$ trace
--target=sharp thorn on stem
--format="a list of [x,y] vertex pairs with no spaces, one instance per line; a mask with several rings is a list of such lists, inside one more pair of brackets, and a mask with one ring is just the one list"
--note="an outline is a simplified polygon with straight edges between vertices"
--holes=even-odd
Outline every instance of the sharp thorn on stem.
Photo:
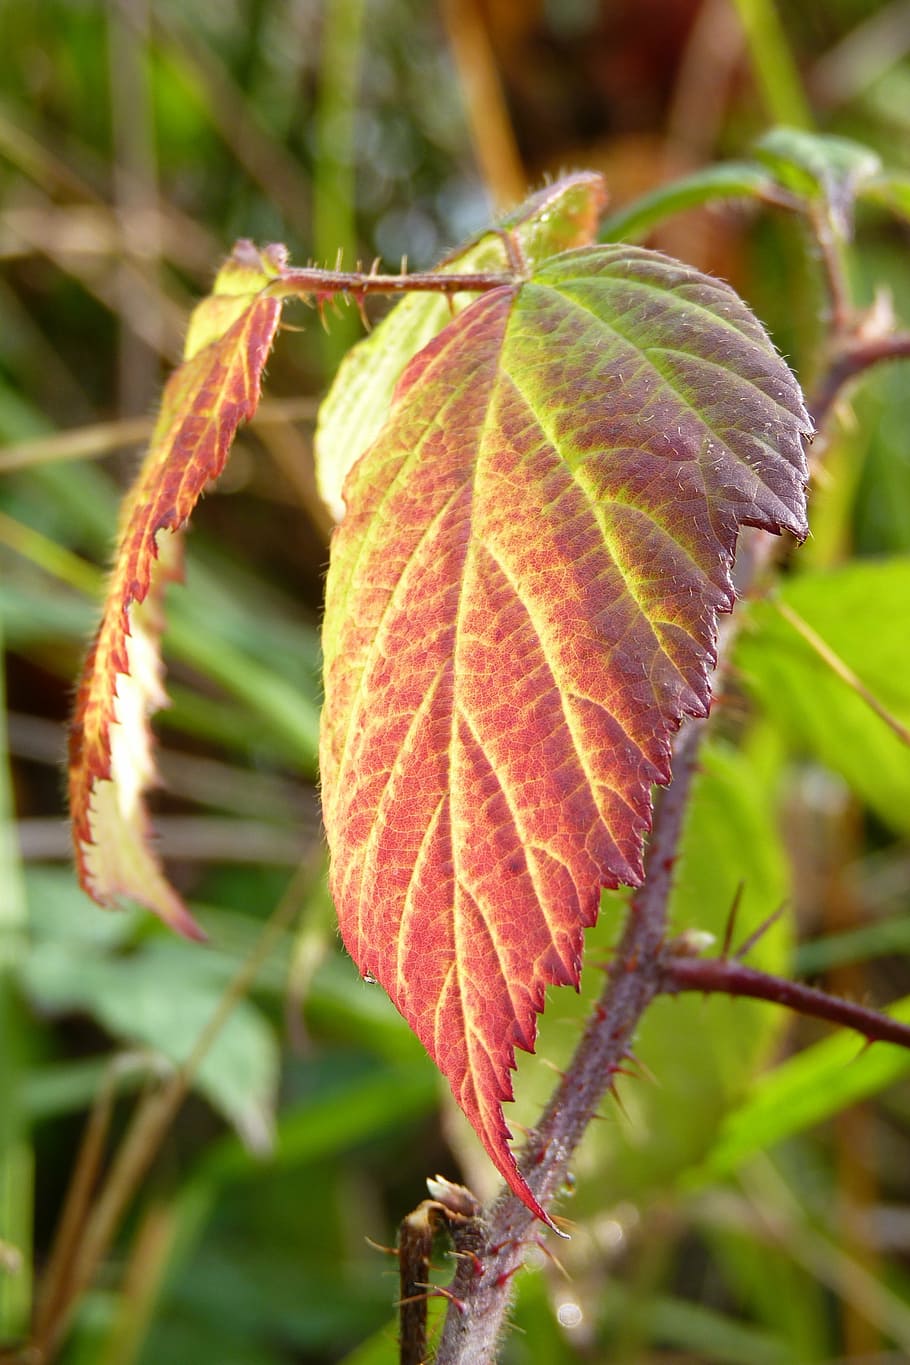
[[745,884],[744,880],[740,880],[737,886],[728,912],[720,955],[721,958],[725,960],[729,957]]
[[768,916],[758,926],[744,941],[734,953],[733,956],[736,961],[742,961],[751,950],[782,916],[788,904],[784,901]]

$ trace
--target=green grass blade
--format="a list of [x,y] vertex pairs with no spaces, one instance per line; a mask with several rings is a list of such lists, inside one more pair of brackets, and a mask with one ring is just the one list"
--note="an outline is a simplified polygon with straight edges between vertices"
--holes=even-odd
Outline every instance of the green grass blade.
[[[682,1180],[684,1188],[698,1188],[708,1181],[730,1175],[754,1155],[817,1124],[851,1104],[877,1093],[910,1069],[910,1053],[882,1044],[866,1047],[853,1033],[841,1032],[785,1061],[757,1083],[750,1098],[722,1124],[719,1136],[705,1162]],[[893,1018],[910,1023],[910,997],[906,997],[887,1011]]]
[[0,635],[0,1343],[17,1339],[24,1333],[28,1321],[31,1296],[32,1159],[22,1114],[21,1091],[26,1022],[19,998],[17,975],[26,951],[26,900],[15,831],[15,817],[5,724],[4,647]]
[[807,129],[812,128],[814,121],[789,44],[773,0],[734,0],[744,32],[756,82],[768,116],[774,122]]

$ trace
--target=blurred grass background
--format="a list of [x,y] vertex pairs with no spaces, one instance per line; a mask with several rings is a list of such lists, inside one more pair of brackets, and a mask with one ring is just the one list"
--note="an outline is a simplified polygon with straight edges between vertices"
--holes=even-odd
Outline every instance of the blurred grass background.
[[[587,166],[607,174],[614,206],[717,158],[742,155],[769,124],[784,122],[860,138],[892,165],[910,170],[910,3],[837,0],[545,0],[6,0],[0,6],[0,628],[6,659],[0,767],[0,1343],[15,1360],[76,1164],[87,1114],[110,1089],[108,1148],[115,1149],[167,1060],[183,1060],[282,897],[289,913],[243,999],[218,1037],[74,1319],[58,1358],[76,1365],[273,1365],[394,1361],[395,1267],[364,1239],[387,1245],[437,1169],[487,1190],[491,1175],[446,1105],[434,1071],[377,988],[364,984],[339,949],[325,888],[315,783],[319,659],[317,625],[330,522],[314,494],[310,442],[317,403],[359,327],[355,312],[282,336],[269,370],[266,401],[193,521],[186,586],[172,593],[166,648],[172,706],[158,718],[164,786],[154,802],[163,855],[213,941],[206,950],[177,941],[138,913],[102,914],[77,891],[69,861],[61,765],[72,685],[94,617],[118,508],[191,306],[237,235],[287,242],[295,262],[432,261],[550,173]],[[661,1003],[642,1046],[660,1082],[632,1081],[580,1157],[567,1282],[545,1261],[520,1277],[508,1362],[894,1361],[910,1358],[910,1106],[902,1058],[793,1030],[760,1006]],[[871,799],[829,753],[800,751],[801,726],[773,705],[806,675],[770,683],[754,659],[763,714],[732,716],[706,764],[675,909],[677,923],[719,928],[741,878],[747,922],[787,897],[794,912],[763,948],[769,965],[786,966],[797,933],[796,969],[877,1002],[907,995],[909,822],[897,759]],[[853,558],[910,555],[910,402],[904,367],[871,378],[833,438],[805,570],[849,573]],[[653,233],[652,243],[733,281],[808,381],[817,362],[819,287],[796,224],[731,206],[682,214]],[[868,213],[853,264],[861,297],[885,281],[910,319],[908,228]],[[837,645],[844,658],[906,633],[907,605],[891,579],[860,591]],[[551,1060],[567,1054],[580,1004],[552,1001],[540,1050]],[[547,1094],[546,1071],[531,1059],[519,1071],[525,1122]],[[910,669],[906,648],[872,660],[884,684]],[[606,913],[589,951],[603,961],[618,915]],[[823,610],[824,589],[809,582],[801,611]],[[786,1057],[798,1041],[811,1047],[798,1075]]]

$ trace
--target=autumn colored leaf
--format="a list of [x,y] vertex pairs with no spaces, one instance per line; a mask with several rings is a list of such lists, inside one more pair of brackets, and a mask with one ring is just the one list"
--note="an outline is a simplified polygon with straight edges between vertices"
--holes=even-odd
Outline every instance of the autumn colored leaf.
[[237,427],[253,415],[259,400],[261,374],[278,325],[281,303],[265,291],[285,266],[284,248],[272,247],[261,253],[242,241],[219,273],[211,295],[194,311],[187,334],[184,361],[168,381],[148,454],[123,509],[117,549],[101,621],[82,674],[71,732],[69,770],[70,802],[77,864],[82,885],[100,904],[112,904],[126,896],[143,903],[184,934],[197,937],[200,931],[164,876],[150,842],[143,795],[155,777],[147,715],[164,703],[158,642],[161,631],[164,585],[180,572],[179,532],[207,484],[222,471]]
[[[473,299],[467,292],[447,298],[439,294],[407,294],[368,336],[348,352],[320,409],[314,444],[317,487],[336,522],[344,515],[343,483],[348,471],[377,436],[385,420],[394,388],[406,363]],[[443,261],[436,269],[444,274],[507,270],[515,266],[508,250],[529,269],[566,249],[592,244],[607,197],[603,178],[594,172],[578,172],[545,187],[503,218],[498,229],[486,231]]]
[[345,943],[363,973],[380,981],[436,1061],[503,1176],[539,1217],[546,1218],[515,1165],[502,1106],[511,1096],[515,1046],[531,1050],[548,983],[578,983],[584,928],[596,919],[601,887],[641,881],[643,839],[651,820],[651,784],[670,780],[670,741],[684,715],[704,716],[709,704],[718,612],[732,609],[731,565],[741,524],[806,535],[802,437],[811,429],[797,383],[748,309],[726,285],[653,252],[623,245],[566,252],[471,304],[407,365],[382,433],[346,476],[346,517],[333,536],[324,637],[326,691],[321,750],[324,814],[331,852],[331,883]]

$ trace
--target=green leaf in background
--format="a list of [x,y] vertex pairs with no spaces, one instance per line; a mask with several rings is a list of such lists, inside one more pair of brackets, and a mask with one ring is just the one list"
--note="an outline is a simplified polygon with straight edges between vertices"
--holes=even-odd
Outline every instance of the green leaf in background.
[[905,219],[910,219],[910,176],[899,173],[882,173],[867,180],[859,189],[858,198],[886,209]]
[[[735,660],[749,691],[783,732],[797,753],[807,754],[843,776],[853,790],[893,829],[910,829],[910,752],[889,727],[821,658],[768,601],[751,605],[747,627],[740,633]],[[910,556],[895,556],[880,560],[858,561],[846,567],[803,574],[787,582],[780,592],[781,599],[857,674],[863,683],[900,722],[910,725],[910,632],[905,628],[910,597]]]
[[868,147],[844,138],[815,134],[792,128],[779,127],[772,130],[754,145],[757,158],[772,170],[779,183],[810,203],[824,204],[831,226],[840,237],[847,238],[851,235],[854,200],[863,184],[879,174],[882,160]]
[[774,190],[775,182],[767,171],[748,162],[725,162],[702,168],[688,176],[670,181],[608,215],[601,227],[598,238],[602,242],[635,242],[641,240],[655,226],[676,213],[725,200],[761,200]]
[[715,1252],[722,1276],[739,1308],[773,1332],[784,1348],[782,1365],[797,1361],[802,1365],[829,1360],[834,1350],[830,1308],[824,1289],[803,1267],[795,1263],[787,1246],[756,1239],[749,1228],[708,1218],[700,1220],[700,1230]]
[[[220,1001],[224,986],[219,963],[208,961],[205,951],[171,939],[151,939],[127,956],[103,951],[100,930],[97,939],[67,935],[60,929],[52,936],[38,939],[21,970],[24,989],[35,1008],[55,1013],[77,1011],[88,1014],[118,1039],[154,1049],[175,1064],[184,1063]],[[271,1145],[273,1112],[278,1075],[278,1044],[273,1030],[259,1010],[247,1000],[238,1003],[199,1067],[194,1085],[228,1120],[252,1149],[262,1151]],[[71,921],[98,925],[103,917],[86,910]],[[107,916],[113,924],[124,923],[121,916]]]
[[[450,303],[443,295],[412,293],[403,298],[371,333],[350,350],[342,362],[319,414],[314,450],[318,491],[337,521],[345,514],[342,487],[349,469],[378,434],[384,424],[392,393],[406,363],[476,296],[468,294],[454,295]],[[605,195],[602,177],[589,173],[572,175],[539,192],[502,220],[500,229],[486,232],[438,266],[439,273],[496,272],[511,268],[502,233],[513,233],[529,267],[561,251],[592,242]]]
[[[818,1123],[854,1103],[876,1093],[910,1070],[910,1053],[882,1042],[867,1048],[853,1033],[842,1032],[806,1049],[757,1080],[748,1101],[727,1117],[705,1162],[681,1182],[687,1188],[695,1188],[732,1173],[750,1157]],[[898,1020],[910,1024],[910,998],[905,998],[886,1012]]]
[[28,1057],[28,1022],[18,988],[18,975],[27,950],[28,918],[23,872],[15,829],[15,798],[8,762],[5,689],[6,659],[5,639],[0,629],[0,1343],[20,1337],[27,1330],[32,1298],[33,1155],[22,1104]]

